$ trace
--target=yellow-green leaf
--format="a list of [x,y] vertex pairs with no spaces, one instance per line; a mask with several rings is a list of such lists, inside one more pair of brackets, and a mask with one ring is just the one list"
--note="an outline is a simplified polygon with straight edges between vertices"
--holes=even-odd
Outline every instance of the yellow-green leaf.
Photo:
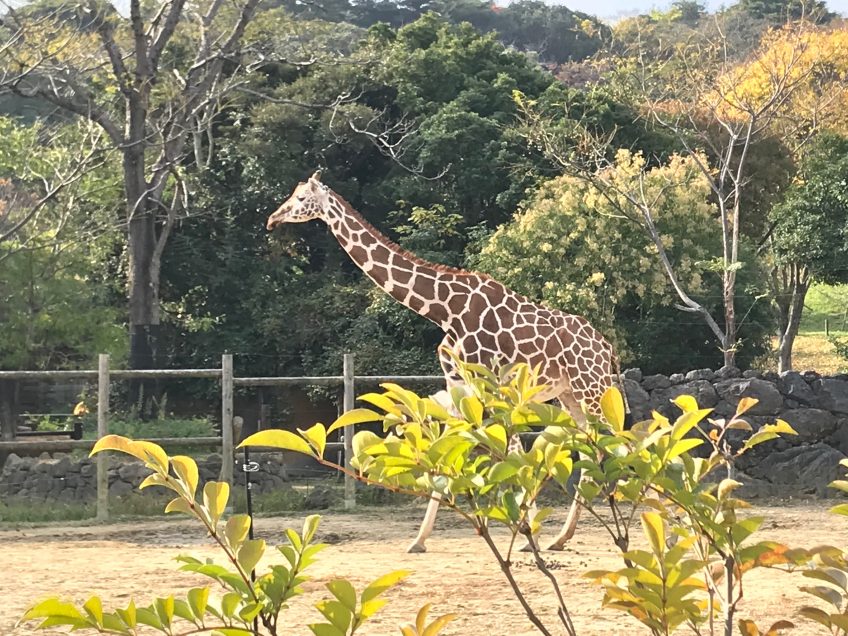
[[743,485],[742,483],[732,479],[726,478],[719,483],[717,494],[719,501],[723,500],[735,490]]
[[208,586],[203,588],[192,588],[187,595],[187,599],[190,607],[195,617],[199,619],[203,618],[207,607],[209,595],[209,590]]
[[363,408],[357,408],[346,412],[339,417],[335,421],[327,430],[327,434],[344,427],[368,422],[381,421],[384,417],[372,410]]
[[139,490],[142,490],[148,487],[155,486],[162,486],[173,490],[173,487],[170,485],[162,474],[154,472],[147,476],[139,485]]
[[306,430],[298,429],[298,431],[315,449],[317,456],[322,457],[326,446],[327,432],[322,424],[318,423]]
[[265,446],[289,450],[308,455],[315,456],[315,453],[311,446],[301,437],[291,432],[280,429],[272,429],[258,432],[245,439],[238,447],[251,446]]
[[101,600],[95,596],[91,596],[85,603],[83,607],[92,619],[99,625],[103,625],[103,612]]
[[241,548],[239,549],[237,559],[244,572],[251,572],[256,566],[264,553],[265,547],[265,543],[264,539],[254,539],[245,541]]
[[371,583],[361,594],[361,602],[364,603],[369,601],[384,593],[387,590],[396,585],[402,580],[412,573],[406,570],[399,570],[387,574],[380,577]]
[[251,523],[249,515],[240,514],[230,517],[227,521],[225,527],[225,535],[230,546],[234,549],[238,549],[246,539],[248,535]]
[[665,543],[665,535],[662,517],[658,513],[652,512],[643,512],[641,518],[643,529],[655,554],[660,555],[664,551]]
[[229,496],[229,484],[222,482],[210,481],[205,484],[203,492],[204,505],[207,509],[214,526],[224,513]]
[[737,406],[736,413],[737,416],[743,414],[755,406],[759,401],[758,399],[750,397],[742,397],[739,402]]
[[461,399],[459,405],[460,411],[465,419],[472,424],[481,424],[483,420],[483,415],[484,411],[483,406],[479,399],[475,396],[466,396]]
[[615,387],[609,387],[604,392],[601,398],[600,403],[603,415],[614,431],[620,432],[624,429],[625,415],[625,410],[624,401],[620,391]]
[[341,603],[345,607],[351,612],[355,612],[357,599],[355,590],[349,582],[343,579],[337,579],[327,583],[327,587],[331,592]]
[[104,450],[113,450],[129,454],[141,460],[149,466],[167,474],[169,464],[167,455],[161,447],[151,442],[137,441],[118,435],[108,435],[99,439],[92,449],[90,457]]
[[175,473],[187,486],[189,494],[193,499],[198,483],[199,475],[197,465],[194,460],[190,457],[179,455],[171,457],[171,464]]
[[193,511],[187,501],[180,497],[172,499],[165,508],[165,513],[176,512],[180,512],[188,514],[193,514]]
[[680,395],[673,400],[673,403],[681,409],[685,413],[698,410],[698,405],[696,400],[693,396],[689,395]]

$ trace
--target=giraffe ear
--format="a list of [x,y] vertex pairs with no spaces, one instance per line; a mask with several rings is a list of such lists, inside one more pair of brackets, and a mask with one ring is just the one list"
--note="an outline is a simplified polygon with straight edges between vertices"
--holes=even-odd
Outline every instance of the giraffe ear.
[[316,181],[314,182],[320,183],[321,174],[321,170],[316,170],[310,178],[311,181]]

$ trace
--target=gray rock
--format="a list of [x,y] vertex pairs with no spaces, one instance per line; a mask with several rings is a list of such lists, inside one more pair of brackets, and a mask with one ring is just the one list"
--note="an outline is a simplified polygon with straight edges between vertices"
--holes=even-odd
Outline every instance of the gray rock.
[[642,382],[643,376],[641,369],[637,368],[632,368],[628,369],[625,369],[622,374],[625,379],[633,380],[638,383]]
[[760,374],[761,379],[774,383],[777,383],[779,379],[779,375],[773,371],[765,371]]
[[10,468],[16,465],[21,463],[23,461],[21,457],[14,453],[9,453],[6,458],[6,462],[4,468]]
[[768,415],[777,414],[783,406],[783,397],[773,383],[757,379],[733,379],[722,381],[716,384],[715,388],[721,400],[716,410],[719,414],[727,416],[735,413],[737,405],[742,397],[751,397],[760,400],[748,413],[752,415]]
[[82,477],[90,477],[94,475],[96,471],[95,465],[91,464],[87,464],[80,467],[80,473]]
[[667,417],[676,418],[681,414],[681,410],[671,402],[680,395],[690,395],[695,398],[699,406],[703,408],[709,408],[715,406],[718,401],[718,396],[712,384],[706,380],[698,380],[654,391],[652,397],[656,410]]
[[848,414],[848,382],[841,380],[829,378],[823,378],[813,382],[813,388],[820,401],[819,403],[820,407],[836,413]]
[[633,418],[634,422],[642,421],[649,417],[652,409],[650,395],[640,385],[637,381],[625,378],[624,383],[624,388],[627,398],[628,405]]
[[674,385],[682,384],[686,379],[684,375],[680,373],[674,373],[669,376],[669,382]]
[[133,486],[127,482],[118,480],[113,483],[109,487],[109,497],[119,497],[127,495],[133,491]]
[[835,448],[844,454],[848,455],[848,418],[842,418],[837,420],[833,434],[825,441],[831,446]]
[[710,381],[714,379],[715,373],[710,369],[707,368],[703,369],[698,369],[690,371],[685,375],[685,381],[706,380]]
[[786,440],[790,443],[805,443],[819,442],[832,435],[836,431],[837,421],[832,413],[819,409],[803,408],[785,411],[779,416],[790,424],[798,434],[797,436],[786,436]]
[[817,372],[813,370],[804,370],[802,374],[803,379],[810,384],[815,381],[821,379],[822,376]]
[[670,387],[671,383],[668,377],[660,374],[644,377],[642,384],[642,388],[647,391],[652,391],[656,389],[661,389]]
[[309,490],[304,500],[304,507],[307,509],[324,509],[328,508],[338,500],[338,497],[334,491],[326,487],[318,486]]
[[743,378],[749,379],[753,378],[762,379],[763,375],[761,371],[754,369],[748,369],[743,372],[742,375]]
[[827,487],[830,482],[841,477],[842,471],[839,466],[839,461],[845,458],[844,454],[823,443],[819,443],[808,446],[800,446],[770,454],[748,470],[753,477],[766,480],[784,487],[779,494],[790,492],[813,494],[821,496],[836,496],[837,492]]
[[70,457],[64,454],[57,462],[53,464],[51,473],[55,476],[61,477],[67,474],[72,464]]
[[818,398],[813,390],[801,374],[795,371],[787,371],[780,374],[777,384],[778,390],[785,396],[799,403],[814,407],[818,402]]
[[40,454],[38,458],[41,461],[47,461],[51,460],[51,457],[50,453],[45,451]]
[[741,376],[741,373],[739,369],[735,367],[723,367],[715,372],[715,379],[719,379],[721,380],[726,379],[737,378]]

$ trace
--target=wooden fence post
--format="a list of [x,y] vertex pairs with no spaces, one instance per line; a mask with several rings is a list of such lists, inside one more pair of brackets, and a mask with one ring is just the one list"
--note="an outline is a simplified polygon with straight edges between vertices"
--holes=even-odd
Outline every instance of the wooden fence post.
[[[347,412],[353,409],[355,389],[354,384],[354,354],[344,354],[343,361],[343,377],[344,387],[343,410]],[[351,464],[353,453],[352,439],[354,434],[353,425],[348,425],[343,428],[344,435],[345,467],[348,471],[353,470]],[[356,507],[355,486],[355,480],[350,474],[345,474],[344,501],[345,509],[349,510]]]
[[233,466],[234,462],[233,425],[233,354],[222,354],[222,373],[221,377],[222,397],[222,422],[221,426],[222,446],[222,456],[221,481],[228,483],[232,488],[233,482]]
[[[98,360],[98,395],[97,418],[97,434],[99,440],[108,434],[108,424],[110,403],[110,379],[109,354],[100,354]],[[108,468],[109,454],[100,452],[97,456],[97,500],[96,517],[98,521],[107,521],[109,517],[108,505],[109,501],[108,496],[109,489],[108,476]]]

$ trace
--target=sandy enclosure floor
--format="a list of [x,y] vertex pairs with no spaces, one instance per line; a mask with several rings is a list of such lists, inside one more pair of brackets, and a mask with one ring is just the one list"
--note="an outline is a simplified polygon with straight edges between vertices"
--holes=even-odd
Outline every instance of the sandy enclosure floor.
[[[304,625],[320,619],[312,604],[328,595],[323,584],[338,575],[350,579],[359,589],[379,575],[395,569],[411,569],[414,573],[388,596],[390,603],[360,632],[364,635],[399,634],[398,623],[414,619],[416,609],[426,602],[433,602],[432,614],[458,613],[460,617],[442,633],[449,635],[479,634],[516,636],[535,633],[483,542],[448,512],[442,513],[426,554],[407,555],[404,550],[416,530],[423,508],[384,508],[349,514],[335,513],[324,515],[318,537],[332,543],[309,572],[313,578],[305,586],[306,594],[296,599],[288,613],[291,625]],[[0,530],[3,572],[0,582],[0,636],[58,632],[34,632],[32,625],[15,627],[15,622],[32,602],[54,594],[81,604],[92,593],[100,595],[108,607],[125,606],[132,595],[138,604],[148,604],[152,594],[180,593],[207,580],[200,576],[175,571],[174,557],[182,553],[220,558],[203,532],[185,520],[154,520],[98,526],[54,526]],[[563,553],[547,553],[581,635],[626,635],[648,632],[616,611],[600,609],[601,591],[591,582],[580,577],[581,572],[600,567],[619,567],[607,537],[598,524],[583,522],[571,547]],[[826,512],[827,504],[794,504],[758,506],[756,511],[766,517],[760,537],[806,547],[824,543],[841,545],[845,539],[848,523]],[[797,609],[816,600],[796,590],[803,577],[765,570],[748,575],[740,614],[767,626],[772,619],[787,618],[796,622],[796,635],[821,634],[815,625],[797,616]],[[546,614],[553,626],[552,593],[546,581],[533,569],[527,556],[516,556],[518,581],[525,587],[534,606]],[[258,518],[257,535],[275,545],[282,542],[281,530],[286,527],[301,528],[302,517]],[[551,537],[564,514],[547,521],[543,534]],[[311,634],[305,627],[286,631],[295,636]],[[282,558],[275,550],[270,558]]]

